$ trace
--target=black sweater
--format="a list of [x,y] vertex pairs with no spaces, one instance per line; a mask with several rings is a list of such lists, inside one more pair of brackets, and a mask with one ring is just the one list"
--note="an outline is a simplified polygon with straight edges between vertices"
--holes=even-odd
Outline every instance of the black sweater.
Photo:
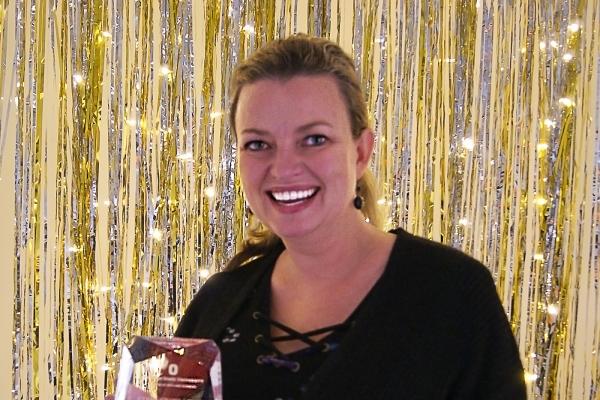
[[[353,326],[345,335],[339,347],[330,354],[311,380],[304,399],[506,399],[515,400],[526,399],[523,371],[515,341],[489,271],[479,262],[452,248],[396,230],[397,238],[384,274],[356,313]],[[235,270],[216,274],[206,282],[190,304],[177,329],[175,336],[219,339],[229,322],[251,294],[262,276],[271,269],[280,251],[260,258]],[[223,399],[228,400],[225,386]]]

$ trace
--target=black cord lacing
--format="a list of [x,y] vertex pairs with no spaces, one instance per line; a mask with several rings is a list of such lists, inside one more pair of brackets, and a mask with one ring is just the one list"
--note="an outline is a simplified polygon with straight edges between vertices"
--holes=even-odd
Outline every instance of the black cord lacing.
[[280,342],[292,340],[299,340],[305,343],[312,349],[324,352],[330,351],[331,347],[326,341],[320,342],[315,341],[310,337],[324,333],[340,331],[347,328],[350,324],[349,322],[340,323],[316,329],[306,332],[300,332],[281,323],[258,311],[251,314],[255,320],[262,321],[274,326],[288,334],[269,338],[265,337],[264,335],[260,334],[255,337],[255,342],[262,345],[273,353],[269,355],[259,355],[257,358],[257,364],[269,364],[278,367],[285,367],[294,372],[298,371],[300,367],[300,363],[289,359],[289,357],[274,346],[273,342]]

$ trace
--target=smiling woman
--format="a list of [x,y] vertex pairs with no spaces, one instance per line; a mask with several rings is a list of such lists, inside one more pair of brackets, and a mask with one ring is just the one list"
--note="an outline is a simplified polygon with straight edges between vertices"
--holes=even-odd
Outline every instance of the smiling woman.
[[248,204],[262,225],[251,233],[241,252],[229,263],[227,272],[216,274],[203,286],[187,310],[175,335],[217,339],[222,351],[224,395],[225,399],[395,399],[400,398],[457,399],[474,398],[525,399],[523,372],[515,342],[489,272],[483,265],[458,251],[411,235],[400,229],[387,233],[378,228],[374,192],[368,167],[373,147],[373,131],[369,128],[366,107],[352,61],[337,45],[326,40],[299,35],[270,43],[236,68],[232,83],[231,123],[238,137],[240,179]]

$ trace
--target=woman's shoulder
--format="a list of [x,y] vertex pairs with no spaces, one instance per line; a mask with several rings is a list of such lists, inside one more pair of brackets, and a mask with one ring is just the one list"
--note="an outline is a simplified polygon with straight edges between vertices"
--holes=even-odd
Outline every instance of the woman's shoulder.
[[416,266],[423,272],[445,272],[460,275],[469,275],[474,274],[482,278],[490,275],[489,269],[479,261],[473,257],[460,250],[445,244],[412,234],[402,229],[398,228],[390,231],[397,235],[395,247],[390,260],[406,264],[411,263]]
[[482,297],[493,299],[497,297],[494,279],[489,269],[473,257],[453,247],[411,234],[401,229],[392,231],[397,237],[395,245],[389,260],[388,268],[393,271],[390,275],[395,276],[395,280],[403,286],[408,285],[412,289],[428,293],[437,293],[437,298],[443,301],[448,301],[448,305],[456,301],[468,302],[477,301]]
[[260,278],[265,273],[272,267],[271,257],[263,256],[255,259],[235,269],[218,272],[212,275],[200,288],[188,306],[179,324],[175,335],[185,337],[211,337],[217,333],[219,324],[213,323],[234,312],[256,285]]

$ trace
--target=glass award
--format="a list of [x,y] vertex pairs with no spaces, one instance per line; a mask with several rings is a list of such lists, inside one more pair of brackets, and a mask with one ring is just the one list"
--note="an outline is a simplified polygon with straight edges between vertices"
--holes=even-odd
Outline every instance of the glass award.
[[222,388],[220,352],[217,346],[212,340],[202,339],[153,337],[135,336],[131,345],[123,348],[117,380],[116,391],[113,397],[107,397],[116,400],[172,400],[179,399],[202,400],[222,400]]

